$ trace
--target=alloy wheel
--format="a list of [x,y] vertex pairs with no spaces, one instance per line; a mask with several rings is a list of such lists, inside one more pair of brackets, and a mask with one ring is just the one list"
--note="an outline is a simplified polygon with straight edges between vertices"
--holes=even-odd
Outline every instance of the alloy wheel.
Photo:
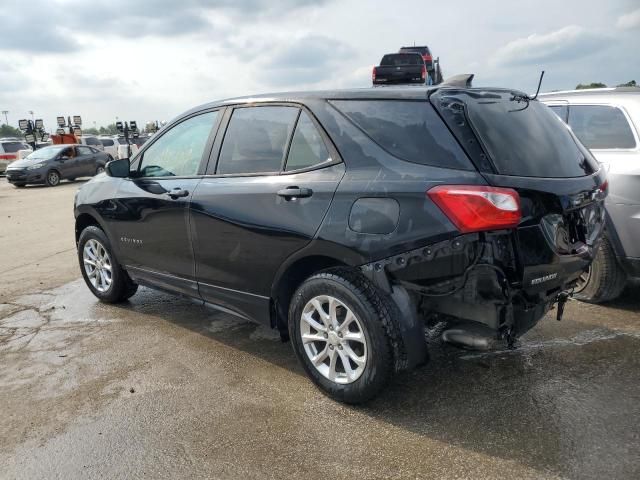
[[96,175],[104,172],[105,170],[105,168],[101,166],[97,167],[96,171]]
[[54,186],[58,185],[59,181],[60,183],[60,178],[59,174],[55,171],[52,171],[48,173],[47,177],[49,185]]
[[576,285],[574,289],[574,293],[578,293],[583,291],[585,289],[589,282],[591,275],[592,266],[589,266],[588,269],[583,272],[578,278],[576,282]]
[[300,333],[305,352],[312,365],[326,378],[338,384],[348,384],[353,382],[361,376],[366,366],[367,350],[367,343],[362,325],[356,316],[343,302],[332,296],[324,295],[312,298],[304,307],[300,320]]
[[88,278],[94,288],[98,291],[102,293],[106,292],[111,286],[113,278],[112,273],[112,262],[109,254],[103,245],[98,241],[94,239],[90,239],[85,244],[83,250],[83,258],[84,268]]

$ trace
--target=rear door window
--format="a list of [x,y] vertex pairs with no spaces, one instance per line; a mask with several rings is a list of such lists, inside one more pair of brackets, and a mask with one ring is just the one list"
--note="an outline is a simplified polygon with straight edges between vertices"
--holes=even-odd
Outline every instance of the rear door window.
[[569,113],[569,124],[575,134],[585,146],[591,149],[633,149],[637,145],[630,125],[623,112],[618,107],[602,105],[571,105]]
[[78,146],[77,148],[76,146],[77,154],[78,156],[91,155],[94,153],[90,147],[82,146]]
[[303,111],[298,120],[289,151],[285,170],[287,171],[303,169],[331,161],[330,155],[319,132],[307,113]]
[[225,134],[219,158],[217,169],[217,174],[248,174],[281,172],[286,149],[299,111],[298,107],[280,106],[258,106],[256,107],[242,107],[234,109]]
[[566,105],[549,105],[549,107],[562,121],[567,122],[568,118],[568,106]]
[[366,100],[350,100],[348,101],[331,101],[333,105],[344,114],[375,142],[392,155],[403,160],[415,163],[439,167],[470,170],[474,168],[431,104],[426,101]]
[[102,139],[100,140],[103,146],[108,147],[112,146],[114,145],[114,141],[110,139]]

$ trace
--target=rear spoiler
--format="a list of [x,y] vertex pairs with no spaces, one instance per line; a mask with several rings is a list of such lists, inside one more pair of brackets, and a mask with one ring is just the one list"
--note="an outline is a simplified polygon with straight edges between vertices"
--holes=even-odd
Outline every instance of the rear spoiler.
[[439,86],[449,86],[465,88],[472,88],[472,81],[474,77],[474,74],[459,74],[448,78],[442,82]]

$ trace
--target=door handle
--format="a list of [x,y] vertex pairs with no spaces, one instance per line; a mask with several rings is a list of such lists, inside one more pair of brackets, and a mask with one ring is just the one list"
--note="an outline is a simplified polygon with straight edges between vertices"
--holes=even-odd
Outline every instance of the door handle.
[[297,198],[307,198],[312,196],[313,192],[310,188],[302,188],[295,186],[291,186],[284,189],[279,190],[276,195],[283,197],[288,200],[291,200]]
[[176,199],[182,197],[186,197],[190,194],[189,193],[188,191],[180,188],[175,188],[168,192],[167,193],[168,196],[175,200]]

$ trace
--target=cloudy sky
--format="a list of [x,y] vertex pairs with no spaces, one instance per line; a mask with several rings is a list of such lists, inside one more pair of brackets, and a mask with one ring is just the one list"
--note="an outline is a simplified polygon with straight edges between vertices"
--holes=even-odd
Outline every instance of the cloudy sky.
[[63,0],[0,0],[0,110],[9,110],[9,121],[13,126],[31,110],[51,129],[57,115],[82,114],[85,126],[103,125],[119,119],[165,120],[195,105],[220,98],[273,91],[369,86],[371,70],[384,53],[396,51],[401,45],[426,44],[439,56],[445,77],[457,73],[476,73],[475,85],[509,86],[533,92],[541,69],[547,70],[543,90],[574,88],[577,83],[597,81],[613,84],[640,78],[640,5],[637,0],[486,0],[482,1],[344,0]]

